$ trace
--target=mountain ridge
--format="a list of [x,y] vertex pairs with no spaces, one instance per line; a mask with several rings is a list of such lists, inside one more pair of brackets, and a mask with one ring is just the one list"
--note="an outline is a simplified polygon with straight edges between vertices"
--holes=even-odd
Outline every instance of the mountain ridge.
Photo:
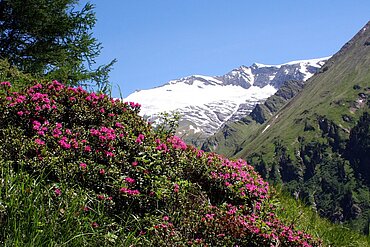
[[140,102],[142,106],[141,114],[151,117],[153,121],[160,112],[178,111],[182,116],[177,134],[189,142],[198,138],[202,139],[213,134],[223,125],[228,121],[233,121],[241,119],[251,111],[256,104],[264,102],[267,98],[275,93],[282,85],[286,80],[294,80],[303,81],[310,77],[320,69],[328,57],[323,58],[297,61],[298,63],[290,62],[279,65],[259,65],[255,64],[248,67],[244,65],[234,69],[222,76],[214,76],[194,75],[181,78],[177,80],[172,80],[161,86],[151,89],[138,91],[128,96],[125,100],[128,101]]

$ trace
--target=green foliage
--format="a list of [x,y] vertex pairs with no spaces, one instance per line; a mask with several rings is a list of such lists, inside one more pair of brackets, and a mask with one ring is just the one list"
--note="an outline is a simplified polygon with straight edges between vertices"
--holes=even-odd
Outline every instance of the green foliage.
[[164,136],[175,135],[177,129],[179,125],[180,114],[177,112],[170,112],[172,113],[165,112],[161,112],[157,117],[155,121],[155,126],[156,124],[155,130],[160,136]]
[[95,14],[93,11],[93,6],[89,2],[79,10],[78,0],[29,0],[25,1],[21,0],[7,0],[0,2],[0,59],[7,59],[10,64],[17,67],[21,71],[32,75],[39,78],[44,78],[55,79],[69,85],[86,84],[89,86],[96,86],[97,90],[106,92],[109,90],[108,75],[114,62],[94,68],[95,60],[99,55],[101,50],[101,45],[92,35],[91,30],[94,26],[96,22]]
[[19,88],[24,87],[31,84],[35,81],[35,78],[28,74],[26,74],[20,71],[15,67],[10,65],[8,61],[6,60],[0,59],[0,81],[16,81],[16,84],[14,84],[14,87]]
[[343,225],[339,224],[334,224],[327,220],[322,218],[308,205],[303,203],[299,200],[293,199],[292,196],[279,186],[277,190],[278,197],[280,200],[277,213],[283,220],[286,225],[299,225],[302,230],[310,232],[314,236],[321,238],[324,246],[351,247],[359,247],[370,246],[370,238],[355,232]]
[[356,173],[356,175],[359,179],[363,179],[368,186],[370,186],[370,141],[370,114],[366,111],[360,118],[357,124],[351,131],[349,139],[347,146],[346,155],[350,161]]
[[268,180],[276,184],[284,183],[284,190],[290,193],[290,195],[305,201],[313,207],[320,216],[327,218],[336,223],[344,223],[353,229],[366,234],[368,230],[368,216],[370,211],[369,202],[369,192],[368,188],[363,187],[363,184],[355,179],[355,174],[350,162],[334,151],[335,149],[328,144],[316,142],[305,142],[304,138],[300,138],[300,148],[296,155],[297,157],[293,160],[287,152],[287,148],[279,141],[275,142],[275,154],[273,162],[265,162],[260,154],[254,154],[252,160],[256,166],[257,171],[268,171]]

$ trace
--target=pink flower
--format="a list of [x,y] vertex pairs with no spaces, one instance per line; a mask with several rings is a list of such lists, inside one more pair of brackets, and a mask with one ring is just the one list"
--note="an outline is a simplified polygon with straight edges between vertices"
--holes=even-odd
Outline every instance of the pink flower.
[[45,142],[40,139],[35,139],[35,143],[39,145],[45,145]]
[[204,152],[203,150],[198,150],[197,153],[196,157],[198,158],[202,157],[202,156]]
[[92,228],[98,228],[99,227],[98,223],[94,222],[91,223]]
[[100,175],[105,175],[105,170],[104,169],[100,169],[99,172]]
[[25,101],[26,99],[26,97],[22,95],[19,95],[17,99],[16,100],[17,103],[21,103]]
[[115,156],[114,153],[107,151],[105,151],[105,155],[108,157],[114,157]]
[[23,111],[19,111],[18,110],[17,115],[22,116],[24,114]]
[[141,193],[137,190],[130,190],[130,193],[128,194],[133,195],[138,195]]
[[67,139],[66,137],[62,137],[62,139],[58,142],[61,147],[66,149],[70,149],[71,148],[71,144],[67,143]]
[[53,131],[53,136],[54,138],[58,138],[62,133],[62,132],[59,128],[55,128]]
[[133,163],[132,161],[132,166],[135,167],[139,164],[137,163],[139,162],[135,161]]
[[168,216],[164,216],[163,219],[163,221],[168,221],[169,219],[169,217]]
[[6,81],[2,82],[1,81],[0,85],[7,86],[7,87],[11,87],[11,86],[10,82]]
[[212,220],[214,218],[215,214],[207,214],[205,215],[207,219]]
[[80,165],[79,165],[82,169],[86,169],[87,167],[86,163],[80,163]]
[[31,123],[33,123],[33,129],[35,130],[39,130],[41,126],[41,123],[35,120]]
[[54,191],[54,192],[56,196],[60,196],[61,194],[62,193],[60,189],[56,188]]
[[162,143],[160,145],[156,147],[156,150],[161,151],[164,153],[168,152],[168,149],[166,144]]
[[171,143],[173,148],[176,149],[186,150],[187,148],[187,146],[185,142],[180,138],[176,136],[171,136],[173,137],[168,138],[168,142],[170,142]]
[[89,146],[85,146],[84,148],[85,152],[91,152],[91,147]]
[[132,184],[136,182],[135,179],[128,177],[124,179],[126,180],[125,181],[130,184]]
[[123,129],[124,127],[121,123],[117,122],[115,124],[116,127]]
[[143,141],[145,137],[143,134],[139,134],[135,142],[141,144]]
[[120,189],[120,192],[125,194],[134,195],[138,195],[141,193],[137,190],[131,190],[127,188],[124,187]]
[[174,185],[174,192],[177,193],[179,192],[179,186],[176,182]]

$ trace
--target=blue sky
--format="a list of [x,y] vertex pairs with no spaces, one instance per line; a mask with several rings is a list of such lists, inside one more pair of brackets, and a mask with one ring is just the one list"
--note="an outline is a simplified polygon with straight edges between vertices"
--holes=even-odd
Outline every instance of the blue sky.
[[294,60],[324,57],[333,54],[364,26],[370,19],[370,0],[279,0],[251,1],[245,0],[90,0],[95,6],[97,21],[93,34],[104,47],[98,60],[100,64],[107,63],[114,58],[118,60],[111,74],[110,79],[113,85],[113,97],[119,97],[121,92],[124,97],[138,89],[146,89],[161,85],[171,80],[194,74],[211,75],[222,75],[241,65],[250,65],[254,62],[269,64],[279,64]]

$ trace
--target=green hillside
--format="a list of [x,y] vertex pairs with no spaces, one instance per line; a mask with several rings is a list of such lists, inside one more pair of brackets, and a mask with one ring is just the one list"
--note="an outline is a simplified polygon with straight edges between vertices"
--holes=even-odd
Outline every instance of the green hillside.
[[[256,167],[262,176],[271,181],[284,183],[285,187],[291,194],[304,200],[311,204],[317,212],[335,222],[345,223],[352,228],[364,233],[369,234],[370,210],[369,175],[370,131],[369,127],[370,67],[370,22],[362,29],[336,54],[326,63],[319,73],[307,81],[302,91],[267,120],[261,125],[256,122],[235,123],[231,124],[230,138],[222,138],[222,132],[218,133],[213,146],[215,151],[231,156],[245,158]],[[222,141],[217,143],[217,138]]]
[[[349,134],[349,130],[352,128],[363,112],[369,108],[366,102],[359,103],[360,100],[367,101],[370,89],[370,46],[366,44],[370,32],[369,28],[370,24],[367,24],[361,31],[327,62],[322,71],[307,82],[304,90],[272,118],[261,127],[262,130],[253,140],[246,139],[245,146],[243,150],[237,156],[245,157],[255,151],[260,150],[264,150],[273,143],[276,138],[283,138],[289,147],[293,147],[297,142],[297,137],[302,135],[310,139],[316,139],[321,137],[320,131],[304,131],[304,126],[308,124],[316,125],[318,130],[317,118],[324,115],[326,119],[336,122],[343,133]],[[267,126],[269,126],[264,132],[263,131]]]

